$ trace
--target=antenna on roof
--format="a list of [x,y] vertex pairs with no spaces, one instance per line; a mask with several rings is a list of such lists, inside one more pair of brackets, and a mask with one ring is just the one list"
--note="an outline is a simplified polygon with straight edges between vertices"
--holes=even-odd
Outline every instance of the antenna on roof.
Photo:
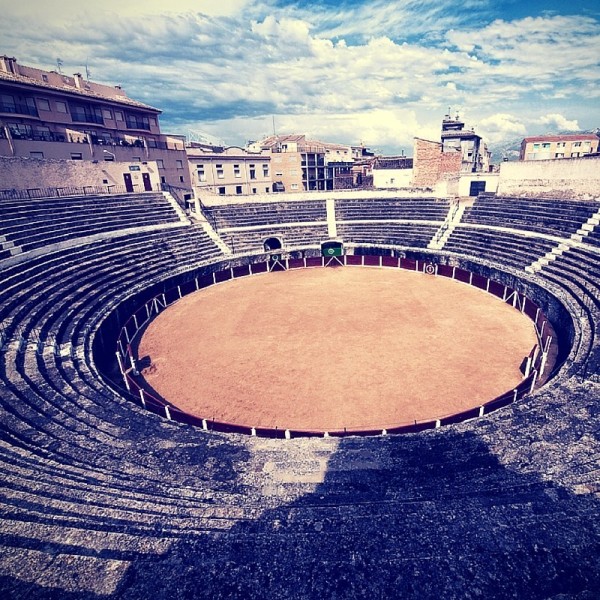
[[63,63],[62,59],[58,58],[56,60],[57,69],[60,74],[62,74],[62,72],[61,68],[63,64]]
[[272,117],[273,133],[274,136],[276,136],[275,120],[275,116],[273,114]]
[[91,75],[91,73],[88,67],[88,59],[86,59],[85,69],[86,75],[86,80],[89,82]]

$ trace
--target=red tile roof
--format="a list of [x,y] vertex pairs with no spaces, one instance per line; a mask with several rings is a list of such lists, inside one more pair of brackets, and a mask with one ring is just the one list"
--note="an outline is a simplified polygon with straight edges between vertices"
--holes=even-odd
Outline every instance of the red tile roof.
[[540,142],[546,142],[579,141],[583,140],[598,141],[599,137],[595,134],[585,133],[580,134],[547,135],[525,137],[521,143]]

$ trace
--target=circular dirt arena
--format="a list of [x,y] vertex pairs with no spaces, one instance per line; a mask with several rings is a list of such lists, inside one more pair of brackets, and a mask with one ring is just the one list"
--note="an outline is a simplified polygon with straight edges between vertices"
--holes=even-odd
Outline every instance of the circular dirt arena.
[[499,396],[522,382],[521,363],[537,342],[533,324],[525,315],[487,293],[453,280],[397,269],[345,267],[289,270],[238,279],[197,291],[176,302],[150,323],[139,343],[138,356],[147,366],[142,372],[149,387],[181,410],[203,418],[249,426],[315,430],[386,428],[461,412]]

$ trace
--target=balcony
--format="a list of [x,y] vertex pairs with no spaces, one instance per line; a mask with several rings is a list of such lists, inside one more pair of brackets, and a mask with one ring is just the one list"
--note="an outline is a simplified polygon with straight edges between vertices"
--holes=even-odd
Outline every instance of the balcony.
[[31,106],[27,104],[17,102],[11,103],[0,102],[0,113],[6,113],[24,115],[39,117],[38,112],[36,106]]

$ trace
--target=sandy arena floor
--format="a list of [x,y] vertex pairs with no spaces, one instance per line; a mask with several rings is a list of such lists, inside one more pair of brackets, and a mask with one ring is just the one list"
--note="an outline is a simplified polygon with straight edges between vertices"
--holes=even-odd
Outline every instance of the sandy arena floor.
[[138,357],[151,359],[151,366],[143,371],[147,384],[180,409],[205,418],[253,426],[325,430],[385,427],[452,414],[476,406],[509,390],[523,380],[518,367],[537,341],[533,325],[526,316],[491,295],[449,279],[396,269],[346,267],[292,270],[233,280],[186,296],[159,315],[148,327],[139,344]]

